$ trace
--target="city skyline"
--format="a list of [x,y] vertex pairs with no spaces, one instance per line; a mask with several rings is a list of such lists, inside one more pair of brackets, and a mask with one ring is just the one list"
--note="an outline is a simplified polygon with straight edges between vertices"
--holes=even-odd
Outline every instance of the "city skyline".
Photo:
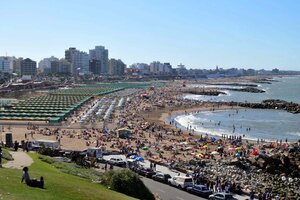
[[270,1],[225,1],[212,2],[208,1],[191,1],[187,2],[171,1],[156,2],[138,1],[89,1],[85,2],[79,1],[46,1],[42,2],[32,0],[24,2],[20,1],[2,2],[4,9],[0,16],[3,20],[3,31],[0,38],[0,55],[6,55],[33,59],[37,62],[44,58],[52,56],[64,58],[64,50],[70,47],[75,47],[83,51],[88,52],[90,48],[96,45],[103,45],[109,49],[110,58],[119,58],[128,65],[135,63],[149,63],[155,60],[163,62],[169,62],[174,66],[183,63],[189,68],[213,68],[217,65],[224,68],[236,67],[240,68],[269,69],[278,68],[282,70],[300,70],[300,40],[298,36],[300,17],[300,3],[293,1],[278,2]]

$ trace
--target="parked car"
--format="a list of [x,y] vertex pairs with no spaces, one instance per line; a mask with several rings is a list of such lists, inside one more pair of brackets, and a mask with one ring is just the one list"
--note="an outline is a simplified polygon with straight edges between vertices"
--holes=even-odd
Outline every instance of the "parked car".
[[156,173],[150,168],[139,167],[141,168],[137,168],[136,171],[138,174],[146,177],[150,178]]
[[126,167],[126,162],[124,161],[120,158],[109,158],[111,159],[107,162],[110,164],[121,167]]
[[209,200],[238,200],[231,195],[233,194],[228,193],[214,193],[216,194],[209,195]]
[[180,189],[187,189],[185,188],[193,186],[193,179],[190,177],[180,176],[176,176],[172,178],[169,178],[168,180],[168,184],[170,184],[172,186],[178,187]]
[[202,197],[208,198],[209,196],[210,195],[214,193],[205,186],[203,185],[194,185],[190,187],[187,187],[187,191],[194,194],[198,195]]
[[161,172],[158,172],[152,176],[152,179],[156,181],[158,181],[164,183],[168,183],[168,179],[172,177],[168,174],[165,174]]

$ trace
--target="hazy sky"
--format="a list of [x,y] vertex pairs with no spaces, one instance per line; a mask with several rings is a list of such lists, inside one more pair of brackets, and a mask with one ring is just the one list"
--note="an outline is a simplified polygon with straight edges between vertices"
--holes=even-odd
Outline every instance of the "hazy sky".
[[0,55],[14,55],[18,57],[29,57],[38,61],[43,58],[53,56],[64,57],[64,50],[71,46],[87,52],[96,45],[103,45],[109,49],[109,58],[120,58],[127,64],[138,62],[150,62],[156,60],[164,62],[170,62],[173,66],[182,63],[191,68],[213,68],[217,65],[224,68],[235,67],[271,69],[275,67],[282,69],[300,70],[300,1],[277,0],[160,0],[41,0],[1,0],[0,23]]

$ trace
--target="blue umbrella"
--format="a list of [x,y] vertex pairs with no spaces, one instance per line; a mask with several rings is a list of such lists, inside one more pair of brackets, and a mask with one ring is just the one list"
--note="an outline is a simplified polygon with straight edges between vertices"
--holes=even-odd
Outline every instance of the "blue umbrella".
[[138,156],[134,159],[137,161],[144,162],[144,158],[140,157],[142,156]]

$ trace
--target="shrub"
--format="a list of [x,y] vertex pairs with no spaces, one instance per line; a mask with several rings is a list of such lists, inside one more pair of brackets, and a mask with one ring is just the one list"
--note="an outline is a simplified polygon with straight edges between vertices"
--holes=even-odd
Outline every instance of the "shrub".
[[52,149],[48,148],[47,148],[43,145],[39,148],[38,152],[39,154],[53,157],[54,155],[54,151]]
[[140,179],[138,175],[131,171],[126,169],[121,169],[123,170],[111,171],[107,172],[103,174],[102,179],[101,179],[103,184],[118,192],[120,192],[133,197],[144,200],[154,200],[155,198],[154,196],[148,189]]
[[2,148],[2,158],[9,161],[14,160],[12,156],[9,152],[10,151],[6,151],[8,150]]

